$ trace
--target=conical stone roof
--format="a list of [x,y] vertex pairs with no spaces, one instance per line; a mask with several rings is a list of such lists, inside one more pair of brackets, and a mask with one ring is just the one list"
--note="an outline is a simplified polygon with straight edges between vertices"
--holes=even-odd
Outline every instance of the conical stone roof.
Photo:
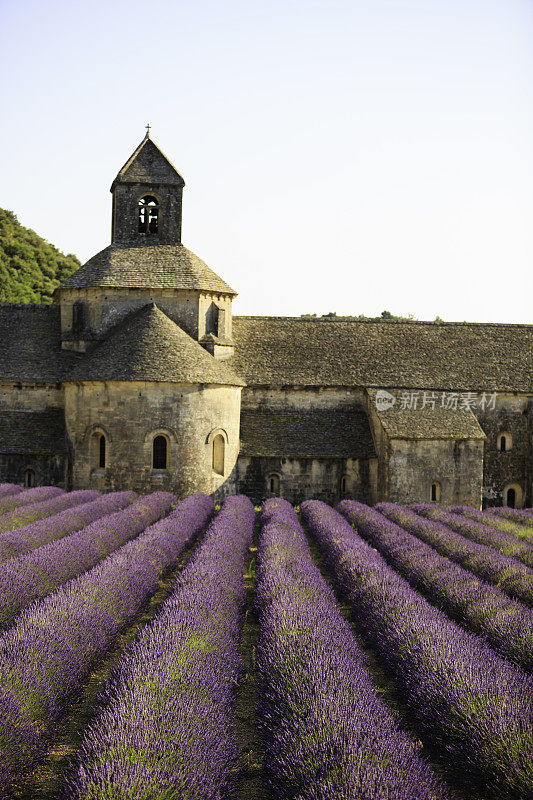
[[236,295],[235,291],[215,273],[197,256],[181,244],[146,244],[142,242],[118,242],[110,245],[95,255],[60,285],[59,289],[94,287],[139,288],[194,290],[211,292],[221,294]]
[[245,386],[244,382],[225,362],[217,360],[163,313],[155,304],[151,303],[132,313],[112,330],[107,338],[96,346],[66,377],[64,381],[133,381],[216,384],[235,386]]

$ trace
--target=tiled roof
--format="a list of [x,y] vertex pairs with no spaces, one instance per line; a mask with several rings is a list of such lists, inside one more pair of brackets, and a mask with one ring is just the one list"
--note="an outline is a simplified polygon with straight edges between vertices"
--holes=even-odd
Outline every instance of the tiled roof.
[[19,304],[0,304],[0,380],[18,381],[59,382],[67,371],[74,365],[79,358],[78,354],[61,349],[60,311],[58,306]]
[[241,409],[241,456],[271,456],[325,458],[362,458],[375,457],[374,445],[367,416],[363,409],[355,406],[333,409],[325,408],[313,409],[275,408]]
[[233,336],[236,345],[235,354],[230,363],[249,385],[352,386],[427,388],[452,391],[501,391],[533,393],[533,326],[497,324],[410,322],[371,322],[351,320],[331,320],[276,317],[237,317],[233,317]]
[[0,411],[0,453],[11,454],[40,454],[53,455],[67,452],[64,411],[59,409],[49,409],[43,412],[25,411]]
[[430,393],[426,393],[426,404],[423,408],[424,402],[423,392],[419,392],[413,399],[408,392],[407,402],[412,402],[412,407],[402,407],[402,400],[401,393],[396,390],[390,393],[395,401],[394,405],[384,410],[379,410],[376,405],[376,395],[378,390],[369,389],[370,402],[376,407],[376,412],[389,438],[426,439],[484,439],[485,435],[472,411],[468,408],[461,408],[458,403],[458,409],[442,407],[442,398],[438,396],[432,400]]
[[86,355],[67,377],[66,381],[138,381],[219,384],[238,386],[244,385],[242,379],[223,361],[217,360],[152,303],[129,315]]
[[220,294],[236,295],[235,291],[217,275],[199,258],[181,244],[153,244],[135,241],[115,243],[107,247],[94,256],[64,282],[58,289],[91,287],[144,288],[160,288],[205,291]]
[[184,185],[184,179],[152,140],[146,135],[134,152],[118,173],[111,188],[117,183],[132,183]]

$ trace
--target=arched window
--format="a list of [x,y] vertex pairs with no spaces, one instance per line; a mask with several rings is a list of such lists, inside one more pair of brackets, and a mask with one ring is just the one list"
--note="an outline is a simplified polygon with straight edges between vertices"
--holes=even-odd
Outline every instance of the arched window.
[[280,487],[280,479],[279,475],[275,474],[268,475],[267,481],[268,489],[269,493],[279,497]]
[[142,197],[139,201],[138,232],[149,235],[158,233],[158,226],[159,204],[157,199],[154,196],[149,195]]
[[217,434],[213,439],[212,465],[213,471],[221,475],[225,474],[224,473],[225,443],[224,438],[221,434]]
[[512,437],[510,433],[506,432],[503,432],[499,434],[497,442],[498,450],[501,452],[505,452],[511,450],[512,446]]
[[515,508],[516,502],[516,493],[515,489],[511,487],[511,488],[507,489],[505,503],[505,505],[511,508]]
[[345,474],[341,479],[340,484],[340,492],[344,494],[347,492],[348,482],[348,478]]
[[153,441],[153,453],[152,462],[154,470],[167,470],[167,457],[168,447],[167,438],[162,435],[157,435]]
[[434,481],[431,485],[431,502],[439,502],[441,498],[441,488],[440,483]]
[[102,469],[106,468],[106,439],[103,434],[99,436],[98,449],[98,467]]
[[31,469],[27,469],[25,472],[24,482],[25,488],[31,488],[35,486],[35,472]]

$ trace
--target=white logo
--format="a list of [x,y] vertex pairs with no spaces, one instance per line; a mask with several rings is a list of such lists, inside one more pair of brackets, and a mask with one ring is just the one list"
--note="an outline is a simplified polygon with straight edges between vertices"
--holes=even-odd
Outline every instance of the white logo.
[[376,393],[375,403],[378,411],[384,411],[394,406],[395,402],[395,397],[387,391],[383,390],[378,390]]

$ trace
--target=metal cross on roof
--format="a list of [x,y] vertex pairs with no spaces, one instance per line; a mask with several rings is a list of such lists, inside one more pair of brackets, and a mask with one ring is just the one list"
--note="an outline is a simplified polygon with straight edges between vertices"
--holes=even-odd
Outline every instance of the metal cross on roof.
[[151,127],[148,123],[146,126],[147,134],[148,137],[150,133],[150,127]]

